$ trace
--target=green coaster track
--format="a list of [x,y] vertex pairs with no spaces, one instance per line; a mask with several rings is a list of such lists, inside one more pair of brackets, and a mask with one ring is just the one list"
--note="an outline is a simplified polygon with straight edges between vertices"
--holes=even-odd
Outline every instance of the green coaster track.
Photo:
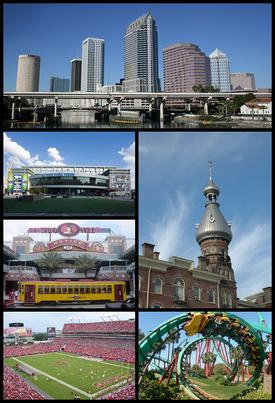
[[[163,375],[165,371],[151,362],[160,348],[164,346],[172,335],[179,333],[182,329],[186,331],[188,337],[197,334],[201,334],[196,339],[186,343],[179,355],[176,364],[176,372],[182,385],[189,395],[202,400],[210,398],[198,391],[197,385],[188,378],[188,374],[194,377],[201,377],[191,371],[186,364],[186,359],[192,349],[203,339],[210,339],[214,347],[217,354],[225,365],[231,370],[226,378],[232,382],[238,370],[236,359],[235,365],[231,367],[223,358],[216,347],[215,341],[220,341],[226,344],[230,349],[234,346],[223,337],[227,337],[234,341],[243,349],[245,366],[251,365],[254,367],[254,371],[250,378],[244,385],[248,386],[252,385],[255,380],[257,380],[262,370],[264,361],[267,357],[260,333],[272,334],[272,329],[260,324],[252,324],[246,321],[235,314],[227,312],[189,312],[177,316],[163,323],[145,336],[139,343],[138,356],[138,363],[140,368],[142,363],[143,369],[139,381],[139,387],[147,369],[151,364]],[[160,359],[163,363],[168,364],[168,360]],[[259,312],[259,320],[264,321]]]

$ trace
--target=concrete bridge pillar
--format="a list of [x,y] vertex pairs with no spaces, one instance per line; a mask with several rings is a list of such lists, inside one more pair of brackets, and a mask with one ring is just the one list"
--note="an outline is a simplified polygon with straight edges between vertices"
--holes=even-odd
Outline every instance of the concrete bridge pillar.
[[58,97],[55,97],[54,112],[54,117],[57,117],[57,107]]
[[162,98],[161,97],[160,106],[160,119],[161,121],[164,120],[164,103],[166,99],[166,97]]
[[12,108],[11,119],[14,120],[15,120],[15,106],[16,98],[14,97],[11,98],[12,104]]
[[117,101],[118,105],[118,109],[117,114],[120,115],[121,115],[121,104],[124,99],[124,97],[120,97],[122,98],[118,98]]
[[108,105],[108,111],[110,114],[111,110],[111,104],[113,100],[113,98],[109,98],[111,99],[107,99]]
[[208,103],[209,102],[205,101],[204,106],[204,110],[205,114],[209,115],[208,114]]

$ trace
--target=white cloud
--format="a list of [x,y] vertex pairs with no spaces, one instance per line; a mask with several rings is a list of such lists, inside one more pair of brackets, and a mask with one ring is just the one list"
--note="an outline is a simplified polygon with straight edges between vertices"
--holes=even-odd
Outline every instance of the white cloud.
[[12,140],[5,132],[4,134],[4,154],[9,155],[8,161],[12,161],[12,167],[17,168],[23,165],[67,165],[63,162],[64,158],[60,156],[59,152],[55,147],[51,147],[47,149],[49,157],[53,160],[42,160],[44,161],[39,160],[39,155],[37,154],[32,158],[30,152],[17,143]]
[[[170,198],[168,195],[165,195],[165,201],[162,213],[157,220],[151,221],[145,218],[147,222],[146,226],[149,230],[148,238],[152,243],[156,245],[156,250],[161,252],[160,259],[163,260],[168,260],[173,255],[175,255],[175,251],[181,249],[183,253],[183,245],[186,235],[190,238],[189,234],[185,234],[184,228],[190,209],[190,200],[179,191],[178,191],[175,199]],[[182,257],[182,253],[178,255]]]
[[60,162],[65,159],[59,155],[59,151],[54,147],[51,147],[47,149],[49,157],[54,159],[55,162]]
[[134,189],[135,187],[135,142],[134,142],[127,148],[122,147],[120,151],[117,153],[123,156],[123,160],[126,165],[126,168],[129,168],[131,171],[131,188]]
[[30,165],[31,164],[38,159],[38,155],[32,158],[30,154],[30,152],[25,149],[20,145],[13,141],[12,141],[10,137],[9,138],[5,132],[4,134],[4,154],[10,154],[14,157],[17,158],[16,162],[17,164],[19,160],[23,160],[26,164]]
[[262,288],[271,285],[271,227],[269,222],[257,222],[254,220],[247,224],[240,227],[240,224],[234,228],[234,244],[230,249],[229,253],[231,257],[233,269],[235,273],[235,279],[237,283],[238,297],[242,299],[245,297],[262,291]]

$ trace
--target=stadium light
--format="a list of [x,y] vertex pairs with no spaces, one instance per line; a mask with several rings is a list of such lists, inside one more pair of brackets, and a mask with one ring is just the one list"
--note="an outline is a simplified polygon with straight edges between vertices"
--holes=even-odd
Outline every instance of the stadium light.
[[69,321],[70,319],[72,324],[73,322],[73,318],[71,317],[69,317]]
[[79,320],[79,323],[80,323],[80,320],[83,318],[81,317],[76,318]]

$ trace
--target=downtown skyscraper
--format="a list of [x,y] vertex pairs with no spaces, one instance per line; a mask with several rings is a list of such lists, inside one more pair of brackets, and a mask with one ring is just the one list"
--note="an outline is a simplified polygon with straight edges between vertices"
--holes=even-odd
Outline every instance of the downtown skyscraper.
[[81,81],[81,91],[86,92],[96,92],[97,84],[104,85],[104,61],[105,41],[102,39],[92,38],[88,38],[83,41],[82,46],[82,58]]
[[160,81],[158,75],[158,44],[156,23],[150,12],[143,15],[130,24],[124,37],[124,74],[123,91],[127,92],[131,91],[136,92],[160,92]]
[[225,53],[221,52],[220,50],[216,48],[216,50],[209,55],[210,60],[211,76],[211,85],[215,88],[219,88],[221,92],[222,91],[230,91],[230,82],[229,63],[228,59]]

